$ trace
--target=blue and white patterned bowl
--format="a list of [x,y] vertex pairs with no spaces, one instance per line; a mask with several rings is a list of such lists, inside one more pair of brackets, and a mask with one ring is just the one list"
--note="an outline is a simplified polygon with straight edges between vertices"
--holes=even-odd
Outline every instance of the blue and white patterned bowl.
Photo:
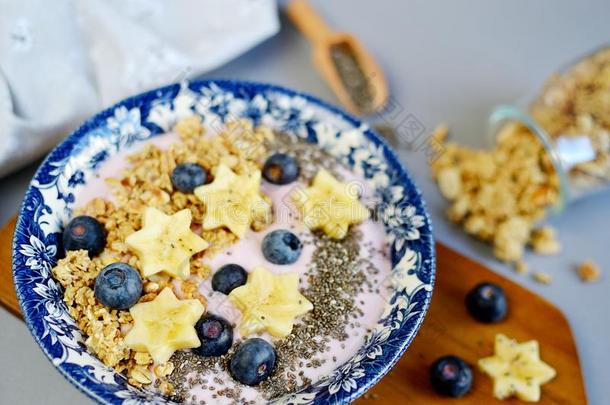
[[56,368],[81,391],[101,403],[154,404],[167,403],[163,398],[129,385],[124,377],[103,364],[85,350],[82,336],[63,301],[61,288],[50,275],[58,255],[61,225],[70,217],[76,194],[94,175],[102,162],[123,149],[169,130],[177,119],[196,113],[208,124],[220,123],[230,118],[244,117],[317,144],[366,178],[379,200],[380,218],[384,223],[391,248],[393,294],[378,324],[354,357],[319,382],[281,400],[282,403],[347,403],[361,395],[387,373],[407,348],[421,325],[430,301],[435,273],[435,253],[431,225],[420,193],[395,155],[384,142],[365,125],[346,113],[313,97],[277,86],[237,81],[197,81],[171,85],[126,99],[88,120],[50,153],[36,173],[26,194],[17,223],[12,249],[14,280],[23,315],[35,339]]

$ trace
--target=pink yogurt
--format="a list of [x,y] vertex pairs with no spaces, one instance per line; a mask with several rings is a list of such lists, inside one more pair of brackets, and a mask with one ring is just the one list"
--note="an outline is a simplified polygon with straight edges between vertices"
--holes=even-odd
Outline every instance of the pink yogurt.
[[[315,357],[326,360],[319,368],[301,368],[305,376],[315,382],[331,373],[338,366],[349,360],[363,344],[367,332],[374,328],[390,295],[389,283],[391,268],[383,225],[372,220],[368,220],[358,226],[363,235],[362,244],[371,243],[375,250],[381,252],[369,259],[379,274],[369,276],[375,286],[379,286],[380,293],[364,291],[355,297],[364,314],[355,319],[361,326],[349,330],[349,338],[341,342],[335,339],[330,341],[330,350]],[[287,195],[296,187],[305,187],[304,184],[280,186],[273,185],[263,181],[262,190],[273,202],[275,222],[267,229],[261,232],[248,231],[244,237],[236,243],[207,261],[213,271],[228,263],[237,263],[249,271],[260,265],[275,273],[297,272],[300,276],[300,288],[307,288],[307,281],[304,275],[312,265],[311,260],[315,249],[312,245],[306,244],[298,261],[290,266],[272,264],[265,259],[260,248],[262,240],[266,234],[276,229],[289,229],[304,240],[310,239],[311,232],[298,219],[295,208]],[[100,168],[96,177],[89,179],[86,185],[76,194],[76,207],[81,206],[98,197],[112,200],[110,189],[104,179],[111,177],[119,178],[127,165],[125,157],[138,149],[132,149],[120,153],[107,160]],[[224,317],[235,325],[235,338],[240,340],[239,326],[241,315],[240,311],[230,303],[225,295],[212,291],[210,278],[201,281],[199,290],[207,299],[207,311]],[[219,369],[200,377],[208,387],[195,386],[189,394],[206,403],[223,404],[230,404],[234,402],[226,397],[211,397],[216,391],[209,386],[219,389],[235,387],[236,383],[227,372]],[[267,402],[254,387],[241,386],[242,400],[260,403]],[[173,132],[150,139],[144,143],[152,143],[163,149],[179,139]],[[363,197],[371,197],[371,191],[364,186],[364,180],[346,170],[342,174],[350,181],[355,181],[362,187]],[[259,336],[271,342],[276,339],[266,334]],[[211,380],[216,376],[224,383],[220,386]],[[176,293],[180,295],[180,288],[175,288]],[[296,375],[302,371],[297,367]],[[139,144],[137,148],[141,148],[144,144]],[[362,257],[367,252],[362,251]]]

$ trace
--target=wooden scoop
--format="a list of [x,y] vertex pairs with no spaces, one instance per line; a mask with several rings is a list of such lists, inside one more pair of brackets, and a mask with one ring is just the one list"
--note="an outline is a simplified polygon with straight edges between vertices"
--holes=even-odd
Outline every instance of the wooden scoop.
[[[376,112],[385,106],[388,96],[388,89],[386,80],[380,67],[355,37],[350,34],[334,32],[322,19],[306,0],[293,0],[288,5],[286,10],[289,17],[297,27],[309,40],[313,46],[313,60],[316,67],[327,82],[341,103],[350,111],[357,114]],[[369,101],[365,103],[355,101],[352,95],[353,91],[348,88],[336,66],[335,59],[338,50],[344,54],[350,54],[354,58],[362,73],[364,79],[368,83]]]

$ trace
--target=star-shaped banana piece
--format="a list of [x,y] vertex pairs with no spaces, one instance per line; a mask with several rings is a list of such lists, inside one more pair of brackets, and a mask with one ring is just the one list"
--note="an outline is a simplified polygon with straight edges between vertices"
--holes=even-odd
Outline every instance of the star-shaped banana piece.
[[200,347],[201,342],[198,337],[194,326],[203,314],[205,310],[204,305],[197,299],[178,300],[171,289],[166,287],[153,301],[137,304],[130,308],[130,312],[134,320],[134,324],[125,337],[125,342],[128,347],[138,352],[148,352],[154,361],[158,364],[166,363],[176,350]]
[[194,191],[195,195],[201,200],[206,207],[206,211],[202,225],[205,230],[215,229],[224,226],[241,239],[254,220],[269,214],[272,206],[260,195],[261,170],[254,170],[238,176],[227,165],[221,164],[216,169],[214,181],[209,184],[197,187]]
[[184,209],[172,215],[167,215],[153,207],[147,207],[144,212],[142,220],[142,229],[128,236],[124,242],[138,255],[143,278],[163,271],[173,276],[185,279],[190,275],[190,260],[191,256],[207,248],[209,244],[190,229],[192,216],[190,209]]
[[259,332],[266,331],[273,336],[280,338],[284,337],[291,333],[296,318],[312,310],[314,305],[302,295],[298,289],[299,279],[297,273],[282,274],[276,275],[262,267],[256,267],[248,276],[246,284],[231,291],[229,295],[230,301],[239,308],[243,315],[240,327],[240,333],[244,336]]
[[512,340],[501,334],[497,334],[495,340],[495,352],[493,356],[480,359],[478,365],[481,371],[489,375],[494,380],[494,396],[499,399],[504,399],[514,395],[524,401],[535,402],[539,401],[541,393],[540,386],[551,380],[556,375],[556,371],[540,359],[538,342],[534,340],[518,344],[513,338]]
[[310,187],[304,190],[296,190],[291,196],[295,204],[299,207],[304,224],[312,230],[322,229],[325,234],[334,239],[344,239],[351,224],[358,224],[369,218],[370,214],[368,210],[359,200],[358,189],[347,183],[343,183],[334,178],[330,173],[323,169],[316,174]]

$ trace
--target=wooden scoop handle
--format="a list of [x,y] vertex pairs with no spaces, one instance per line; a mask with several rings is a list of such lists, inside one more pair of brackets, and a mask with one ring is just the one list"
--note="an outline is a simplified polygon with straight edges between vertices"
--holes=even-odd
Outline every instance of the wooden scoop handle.
[[288,5],[286,11],[288,16],[303,34],[313,43],[320,43],[332,36],[333,32],[317,12],[310,5],[307,0],[293,0]]

